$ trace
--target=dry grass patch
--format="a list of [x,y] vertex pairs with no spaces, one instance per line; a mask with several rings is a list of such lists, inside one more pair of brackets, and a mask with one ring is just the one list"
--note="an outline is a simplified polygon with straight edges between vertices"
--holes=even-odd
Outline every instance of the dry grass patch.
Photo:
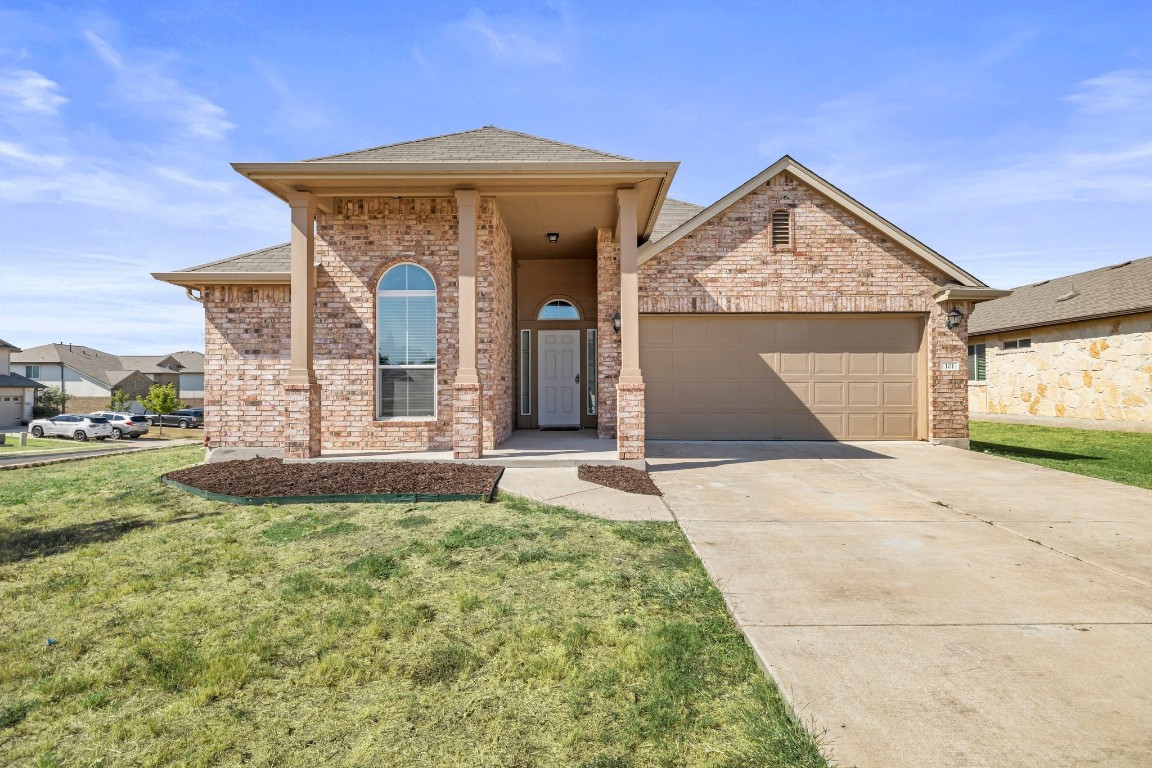
[[100,766],[335,765],[443,766],[823,766],[813,742],[762,674],[680,531],[671,523],[616,524],[516,499],[485,503],[237,507],[205,501],[159,484],[158,475],[196,462],[199,449],[182,448],[0,474],[0,589],[5,627],[0,639],[0,751],[11,764]]

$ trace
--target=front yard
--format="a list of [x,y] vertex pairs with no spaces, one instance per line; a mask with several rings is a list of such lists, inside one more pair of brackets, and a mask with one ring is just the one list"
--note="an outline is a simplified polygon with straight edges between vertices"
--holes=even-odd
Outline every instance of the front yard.
[[971,449],[1035,464],[1144,488],[1152,489],[1152,433],[1119,432],[972,421],[970,425]]
[[156,427],[150,433],[135,439],[108,440],[100,441],[93,440],[78,442],[67,438],[53,437],[36,438],[29,436],[26,446],[19,446],[19,434],[7,434],[5,444],[0,446],[0,457],[17,454],[51,452],[90,451],[107,448],[136,447],[174,440],[190,438],[201,438],[203,432],[171,428],[161,437]]
[[6,763],[31,765],[540,766],[619,768],[630,766],[823,766],[812,739],[787,713],[677,527],[671,523],[610,523],[514,498],[493,503],[236,507],[202,500],[159,484],[158,474],[197,462],[200,449],[189,447],[0,473],[0,751]]

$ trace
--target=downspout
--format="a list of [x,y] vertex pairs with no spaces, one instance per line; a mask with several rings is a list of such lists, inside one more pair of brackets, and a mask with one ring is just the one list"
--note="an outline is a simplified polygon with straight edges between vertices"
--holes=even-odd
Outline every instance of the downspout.
[[[191,287],[186,287],[186,297],[191,300],[199,303],[203,303],[203,289],[195,289]],[[199,295],[194,295],[192,291],[197,290],[199,291]]]

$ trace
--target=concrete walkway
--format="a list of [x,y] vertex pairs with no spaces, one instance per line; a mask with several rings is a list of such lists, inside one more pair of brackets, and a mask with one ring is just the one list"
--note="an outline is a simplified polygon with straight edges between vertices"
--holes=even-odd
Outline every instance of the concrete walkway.
[[827,749],[838,764],[860,768],[910,766],[1148,766],[1152,758],[1152,492],[970,452],[918,443],[827,444],[649,443],[649,462],[653,477],[763,663],[802,716],[826,735]]
[[604,519],[623,521],[655,521],[674,522],[674,517],[661,497],[628,493],[579,480],[576,467],[524,468],[505,468],[499,484],[501,491],[552,504],[571,508]]

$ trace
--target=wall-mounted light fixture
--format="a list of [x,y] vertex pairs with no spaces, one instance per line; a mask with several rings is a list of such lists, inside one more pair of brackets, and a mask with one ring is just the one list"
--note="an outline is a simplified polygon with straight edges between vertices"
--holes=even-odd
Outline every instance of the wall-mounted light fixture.
[[559,233],[551,232],[546,235],[549,244],[557,244],[559,237]]
[[613,322],[613,328],[616,333],[619,334],[621,327],[621,316],[619,311],[617,311],[612,318]]
[[949,330],[952,330],[958,327],[962,322],[964,315],[958,308],[953,308],[947,315],[947,320],[946,325]]

